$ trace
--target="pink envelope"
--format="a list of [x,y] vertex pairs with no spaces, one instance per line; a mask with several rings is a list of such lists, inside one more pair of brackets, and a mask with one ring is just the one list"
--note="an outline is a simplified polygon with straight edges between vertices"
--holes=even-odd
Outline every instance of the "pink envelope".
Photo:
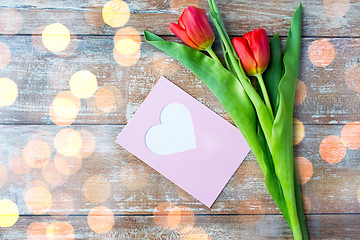
[[135,114],[122,131],[116,141],[120,145],[197,199],[210,208],[231,177],[247,155],[250,149],[242,135],[238,129],[162,76]]

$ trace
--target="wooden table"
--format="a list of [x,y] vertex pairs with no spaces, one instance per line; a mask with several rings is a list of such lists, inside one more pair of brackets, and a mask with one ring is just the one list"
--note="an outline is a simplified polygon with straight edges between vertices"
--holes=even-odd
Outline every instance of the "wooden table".
[[[162,74],[194,97],[229,121],[229,117],[204,84],[180,64],[143,41],[142,30],[149,30],[169,40],[177,41],[168,28],[169,22],[176,22],[182,11],[188,4],[208,9],[206,0],[149,0],[131,1],[81,0],[77,1],[57,0],[2,0],[0,6],[0,198],[0,208],[7,209],[12,217],[6,220],[0,213],[0,225],[12,225],[0,230],[0,239],[236,239],[290,239],[292,234],[267,191],[262,174],[254,156],[250,153],[234,175],[213,206],[209,209],[115,143],[115,139]],[[300,173],[308,228],[312,239],[360,239],[360,160],[359,156],[360,128],[359,122],[360,110],[360,2],[355,0],[304,0],[303,5],[303,22],[301,62],[295,109],[295,152]],[[293,13],[299,1],[256,1],[234,0],[230,1],[218,1],[225,23],[231,36],[238,36],[258,27],[265,28],[269,36],[279,33],[284,44]],[[16,218],[16,207],[20,216],[14,226],[11,219]],[[215,42],[215,49],[220,50],[219,43]]]

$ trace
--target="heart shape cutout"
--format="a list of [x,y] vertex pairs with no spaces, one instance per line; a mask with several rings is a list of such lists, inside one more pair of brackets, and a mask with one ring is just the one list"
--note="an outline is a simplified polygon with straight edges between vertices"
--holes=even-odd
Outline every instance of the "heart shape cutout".
[[196,142],[193,124],[190,112],[183,104],[177,103],[171,103],[164,107],[160,114],[160,124],[153,126],[146,132],[145,139],[145,143],[148,149],[152,152],[159,155],[168,155],[182,152],[194,149],[196,148]]

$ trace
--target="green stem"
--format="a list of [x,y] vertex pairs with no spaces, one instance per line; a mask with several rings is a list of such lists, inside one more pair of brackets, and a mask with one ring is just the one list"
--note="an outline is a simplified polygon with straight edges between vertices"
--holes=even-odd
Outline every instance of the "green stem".
[[256,76],[260,85],[263,97],[264,97],[265,103],[267,107],[269,112],[273,119],[274,119],[274,116],[270,101],[266,88],[264,82],[262,75],[263,74],[260,74],[256,75]]
[[219,59],[212,49],[211,45],[210,47],[206,49],[206,50],[213,59],[217,62],[221,64],[220,60]]

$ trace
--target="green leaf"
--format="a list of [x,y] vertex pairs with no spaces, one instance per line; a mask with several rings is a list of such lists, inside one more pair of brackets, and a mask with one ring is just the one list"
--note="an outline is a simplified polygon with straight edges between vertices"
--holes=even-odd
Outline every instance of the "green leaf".
[[[265,136],[266,135],[268,140],[270,140],[273,121],[263,101],[251,84],[243,69],[238,57],[234,49],[227,33],[219,10],[215,0],[208,0],[210,8],[210,16],[220,37],[226,63],[230,71],[237,76],[256,109],[258,117],[257,120],[261,122],[262,129],[258,124],[258,137],[262,152],[257,152],[252,149],[265,177],[265,181],[269,192],[272,196],[275,202],[284,215],[290,227],[291,226],[284,197],[278,177],[276,175],[272,160],[271,154],[270,154]],[[265,135],[263,129],[265,129]]]
[[239,60],[228,35],[226,32],[220,13],[215,0],[208,0],[210,8],[210,16],[213,22],[220,37],[221,42],[224,49],[224,57],[230,71],[232,71],[237,78],[240,82],[254,106],[266,138],[268,142],[271,140],[273,120],[274,120],[263,101],[250,82],[249,78],[246,75]]
[[257,127],[258,131],[257,131],[259,142],[264,150],[263,153],[264,154],[263,159],[265,159],[266,168],[263,172],[263,173],[265,177],[265,182],[268,190],[277,206],[283,214],[287,222],[291,229],[291,224],[288,211],[280,182],[275,172],[275,170],[271,154],[263,132],[260,126],[260,124],[258,121]]
[[271,40],[269,44],[270,46],[270,61],[266,71],[264,72],[263,76],[266,87],[270,100],[272,108],[274,112],[274,116],[276,116],[278,100],[277,96],[278,92],[278,86],[280,81],[282,77],[282,57],[280,41],[278,34],[275,34],[273,38]]
[[293,109],[297,78],[299,69],[299,65],[301,41],[301,16],[302,10],[300,4],[293,17],[286,45],[283,59],[284,69],[283,68],[284,74],[278,86],[278,107],[273,128],[272,141],[269,142],[276,173],[280,181],[283,191],[290,218],[293,234],[295,239],[300,239],[307,238],[307,236],[303,236],[303,230],[301,227],[302,223],[299,221],[302,217],[298,215],[295,189],[294,172],[293,139]]

